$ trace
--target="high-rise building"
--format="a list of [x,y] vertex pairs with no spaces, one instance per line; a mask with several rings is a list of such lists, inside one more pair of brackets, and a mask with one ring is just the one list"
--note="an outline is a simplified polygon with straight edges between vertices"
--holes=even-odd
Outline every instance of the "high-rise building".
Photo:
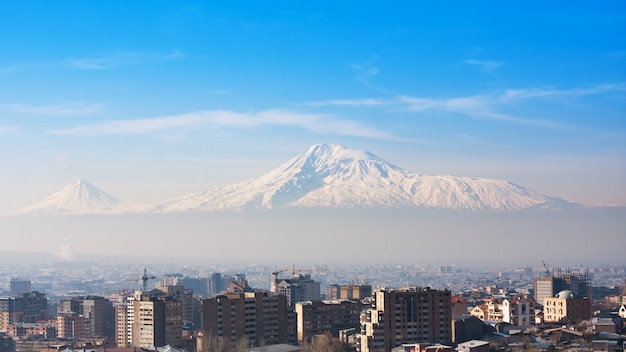
[[558,293],[565,290],[571,291],[575,295],[578,297],[592,297],[591,290],[591,275],[588,270],[582,271],[574,271],[557,269],[553,274],[547,271],[545,276],[534,280],[534,296],[536,303],[543,306],[546,298],[549,297],[553,298]]
[[48,301],[45,295],[36,291],[26,293],[22,293],[9,297],[0,297],[0,330],[5,332],[10,324],[29,323],[35,323],[39,321],[48,319]]
[[297,315],[297,332],[299,341],[312,338],[313,336],[322,334],[329,331],[333,336],[338,337],[340,330],[349,329],[358,329],[360,325],[360,320],[361,304],[359,301],[347,300],[319,300],[317,301],[311,301],[299,302],[295,304],[295,311]]
[[291,279],[280,279],[275,282],[274,292],[279,295],[288,296],[288,305],[292,306],[298,302],[314,300],[321,300],[320,282],[312,281],[310,274],[296,274],[294,273]]
[[89,320],[89,337],[106,337],[112,339],[115,337],[115,327],[114,323],[115,321],[113,303],[104,297],[98,296],[87,296],[82,301],[82,315]]
[[228,285],[224,283],[223,277],[221,273],[213,273],[210,278],[208,288],[209,297],[220,293],[226,290],[226,285]]
[[83,316],[77,314],[73,312],[62,312],[57,315],[56,321],[57,337],[63,339],[81,339],[87,337],[89,332],[89,321]]
[[452,340],[451,323],[451,293],[447,290],[435,290],[428,288],[408,287],[398,290],[379,290],[374,292],[373,297],[372,308],[364,311],[361,316],[361,331],[357,340],[359,352],[385,351],[390,351],[393,347],[406,343],[433,343],[450,344]]
[[536,303],[537,303],[543,306],[546,298],[555,296],[559,292],[566,289],[566,284],[564,280],[559,277],[555,277],[551,275],[546,275],[545,277],[534,279],[534,296]]
[[257,346],[283,343],[296,344],[295,314],[287,304],[287,297],[280,295],[271,296],[264,292],[247,292],[243,293],[220,295],[203,301],[203,335],[224,338],[233,345],[243,339],[247,339],[251,346]]
[[76,296],[69,299],[64,299],[60,301],[58,308],[58,313],[65,313],[72,312],[79,316],[83,316],[88,322],[88,329],[86,333],[88,337],[106,337],[113,340],[116,336],[114,308],[111,301],[101,296],[93,296]]
[[194,297],[193,291],[187,289],[182,285],[170,285],[168,286],[159,286],[159,290],[165,293],[166,295],[171,297],[175,300],[181,301],[182,305],[182,320],[185,322],[194,322],[194,325],[199,325],[199,321],[196,317],[197,301]]
[[167,345],[179,347],[182,343],[182,302],[164,294],[163,292],[156,290],[154,291],[136,291],[133,303],[132,343],[133,347],[150,348],[161,347]]

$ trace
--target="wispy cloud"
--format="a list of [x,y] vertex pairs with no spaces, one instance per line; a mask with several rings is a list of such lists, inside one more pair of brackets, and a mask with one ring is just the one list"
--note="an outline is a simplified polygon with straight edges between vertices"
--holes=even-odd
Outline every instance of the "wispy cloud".
[[346,135],[380,139],[393,139],[393,135],[387,132],[371,128],[359,122],[350,120],[341,120],[331,115],[298,113],[283,110],[275,109],[249,113],[244,113],[222,110],[198,112],[162,117],[127,120],[119,120],[107,121],[97,124],[85,125],[67,129],[54,130],[49,133],[60,135],[123,135],[140,134],[144,135],[179,132],[185,130],[194,130],[201,127],[212,128],[243,128],[250,129],[268,126],[291,126],[305,129],[316,133]]
[[354,106],[352,107],[361,106],[371,106],[388,105],[393,103],[387,99],[344,99],[342,100],[329,100],[325,101],[313,102],[302,104],[309,106]]
[[52,115],[59,116],[82,115],[88,115],[97,113],[101,111],[104,105],[105,104],[99,103],[93,104],[91,103],[72,102],[68,103],[53,105],[41,105],[19,104],[0,105],[0,111],[17,114],[38,115]]
[[442,111],[456,113],[479,119],[487,119],[505,121],[522,124],[549,127],[559,127],[563,125],[558,122],[544,119],[535,119],[516,116],[510,114],[498,112],[498,109],[502,109],[501,102],[496,96],[490,95],[477,95],[475,96],[460,97],[439,99],[423,98],[417,98],[405,96],[400,98],[400,101],[406,104],[406,109],[410,111],[419,112],[430,110]]
[[14,126],[2,125],[0,125],[0,134],[10,133],[11,132],[16,131],[18,128]]
[[471,65],[479,67],[482,71],[489,73],[493,73],[496,69],[502,66],[504,64],[501,62],[494,61],[488,60],[465,60],[465,63]]
[[150,63],[166,61],[184,58],[185,56],[182,52],[178,50],[171,51],[173,52],[161,54],[144,52],[122,52],[91,57],[74,58],[70,58],[65,61],[65,66],[76,69],[85,70],[105,70],[114,69],[121,66],[141,64],[144,63]]
[[135,51],[118,52],[92,56],[67,58],[67,59],[55,62],[41,63],[16,63],[8,66],[0,67],[0,73],[7,74],[23,71],[61,69],[66,68],[82,70],[108,70],[117,68],[122,66],[162,62],[181,59],[187,56],[179,50],[174,50],[166,53],[159,53]]
[[604,84],[583,88],[560,89],[552,88],[515,89],[506,90],[501,96],[502,100],[507,102],[516,99],[521,99],[544,98],[558,96],[572,96],[576,97],[583,96],[597,95],[609,93],[626,92],[626,83],[620,82],[621,83]]

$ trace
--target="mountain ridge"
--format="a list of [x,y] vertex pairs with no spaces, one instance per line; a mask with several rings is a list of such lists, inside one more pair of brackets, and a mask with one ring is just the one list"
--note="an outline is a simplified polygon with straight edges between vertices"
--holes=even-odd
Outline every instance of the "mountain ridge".
[[559,198],[545,196],[508,181],[472,177],[440,176],[431,176],[407,171],[367,151],[349,149],[335,144],[316,144],[267,173],[253,179],[208,190],[192,193],[151,205],[135,205],[121,201],[85,181],[78,180],[40,202],[19,210],[13,214],[60,215],[142,213],[175,213],[225,211],[268,210],[288,208],[374,209],[387,208],[443,209],[477,211],[508,211],[532,208],[551,209],[569,208],[580,206]]

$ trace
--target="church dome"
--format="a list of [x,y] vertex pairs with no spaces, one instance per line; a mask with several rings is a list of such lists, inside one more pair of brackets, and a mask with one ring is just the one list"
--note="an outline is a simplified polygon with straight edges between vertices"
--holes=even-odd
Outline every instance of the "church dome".
[[564,291],[560,291],[556,296],[556,298],[562,298],[569,299],[574,298],[574,294],[569,290],[562,290]]

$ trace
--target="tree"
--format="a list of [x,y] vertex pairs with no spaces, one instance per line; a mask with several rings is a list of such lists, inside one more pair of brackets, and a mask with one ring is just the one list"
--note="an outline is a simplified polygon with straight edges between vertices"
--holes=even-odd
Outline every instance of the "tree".
[[345,352],[345,347],[339,339],[332,336],[330,332],[323,333],[325,334],[315,336],[309,341],[305,341],[301,343],[300,348],[301,352]]

